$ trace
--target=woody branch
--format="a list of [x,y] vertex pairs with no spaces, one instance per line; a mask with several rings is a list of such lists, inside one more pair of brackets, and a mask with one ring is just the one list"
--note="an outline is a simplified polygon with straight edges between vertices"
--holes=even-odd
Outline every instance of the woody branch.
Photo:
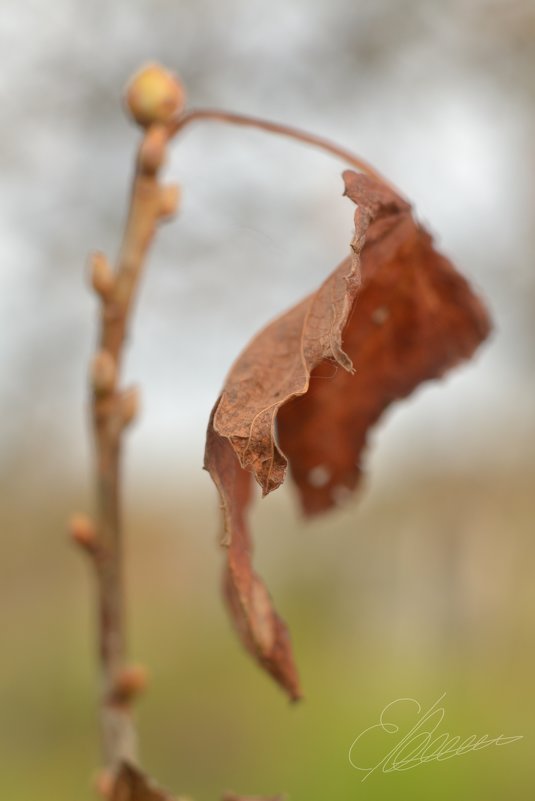
[[154,66],[145,70],[132,80],[126,96],[127,109],[144,130],[138,152],[127,220],[122,245],[114,270],[102,253],[94,253],[90,258],[91,283],[100,301],[100,324],[98,349],[92,361],[90,372],[91,412],[96,456],[97,513],[95,522],[78,514],[70,522],[71,535],[91,557],[95,570],[98,601],[98,648],[101,677],[100,718],[103,759],[107,775],[113,777],[122,761],[137,762],[136,736],[130,708],[132,697],[144,687],[145,675],[142,669],[127,664],[123,576],[123,537],[121,507],[121,460],[124,431],[136,416],[139,403],[137,388],[121,389],[119,385],[124,346],[132,311],[146,256],[159,222],[175,213],[178,200],[178,187],[160,185],[159,173],[164,163],[171,131],[168,121],[182,108],[184,97],[182,87],[174,77]]

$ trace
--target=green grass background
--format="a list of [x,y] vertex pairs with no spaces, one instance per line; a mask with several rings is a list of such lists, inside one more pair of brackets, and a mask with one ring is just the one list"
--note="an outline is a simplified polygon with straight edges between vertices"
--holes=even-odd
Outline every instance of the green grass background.
[[[284,792],[297,801],[401,799],[460,799],[487,801],[532,799],[535,791],[533,689],[535,591],[533,587],[532,501],[529,475],[430,475],[381,488],[370,487],[359,502],[309,525],[298,519],[290,492],[283,491],[259,504],[255,512],[256,563],[290,626],[306,698],[294,707],[243,652],[229,624],[218,593],[222,555],[217,546],[217,500],[207,478],[179,491],[170,484],[127,486],[127,572],[131,655],[150,669],[151,687],[136,709],[144,767],[171,791],[202,801],[219,798],[226,788],[250,795]],[[50,489],[32,488],[33,504],[23,503],[16,493],[7,496],[2,508],[4,535],[0,545],[0,619],[2,638],[0,669],[0,799],[50,801],[93,798],[91,781],[99,760],[96,732],[93,585],[90,568],[65,539],[64,520],[71,508],[86,508],[90,500],[77,488]],[[373,775],[365,783],[348,762],[348,749],[358,733],[377,721],[383,706],[399,697],[415,697],[426,708],[445,692],[446,719],[440,729],[455,735],[524,735],[519,742],[421,766],[409,772]]]

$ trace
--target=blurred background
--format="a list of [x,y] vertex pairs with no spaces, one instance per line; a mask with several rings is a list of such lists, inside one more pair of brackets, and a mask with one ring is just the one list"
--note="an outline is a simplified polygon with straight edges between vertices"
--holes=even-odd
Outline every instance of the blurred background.
[[[535,621],[534,547],[534,337],[535,3],[531,0],[270,0],[127,0],[82,2],[5,0],[0,9],[0,169],[0,423],[0,794],[4,799],[89,799],[98,757],[95,714],[94,587],[88,567],[67,541],[64,522],[72,511],[93,509],[92,454],[87,425],[86,372],[95,341],[97,305],[87,286],[85,255],[94,248],[116,255],[138,134],[121,111],[121,91],[132,71],[155,59],[181,74],[192,106],[211,105],[285,121],[331,138],[364,156],[410,197],[441,248],[489,301],[496,329],[474,361],[395,407],[374,433],[365,488],[350,506],[305,526],[286,486],[255,508],[256,562],[292,632],[307,700],[294,708],[241,651],[219,600],[218,498],[201,466],[207,417],[232,360],[257,328],[316,286],[347,252],[352,230],[353,205],[342,198],[341,164],[318,152],[265,134],[208,123],[187,130],[175,145],[166,176],[184,187],[180,217],[160,230],[144,280],[126,364],[126,380],[141,383],[144,412],[128,443],[125,482],[130,651],[151,672],[151,689],[138,708],[144,766],[163,784],[198,801],[218,798],[225,788],[251,794],[286,791],[291,799],[523,799],[533,798]],[[363,778],[347,761],[350,744],[394,699],[411,695],[426,708],[446,691],[444,730],[454,734],[524,735],[523,740],[401,773]]]

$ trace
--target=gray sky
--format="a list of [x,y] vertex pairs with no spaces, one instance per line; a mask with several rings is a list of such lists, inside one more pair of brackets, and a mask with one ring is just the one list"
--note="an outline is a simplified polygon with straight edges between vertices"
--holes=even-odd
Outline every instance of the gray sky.
[[[84,474],[88,453],[84,414],[86,370],[96,331],[96,304],[84,282],[84,262],[90,249],[103,249],[113,258],[118,245],[137,134],[121,112],[121,90],[129,75],[146,60],[159,60],[182,75],[192,105],[213,105],[264,116],[324,134],[365,156],[409,196],[442,248],[488,299],[496,322],[495,336],[475,361],[443,383],[425,388],[388,418],[374,458],[380,476],[436,460],[462,468],[475,460],[515,462],[530,457],[529,435],[533,436],[533,279],[535,3],[512,0],[427,2],[328,0],[223,0],[80,2],[53,0],[47,4],[6,0],[0,11],[0,116],[0,228],[0,367],[1,457],[4,470],[29,469],[37,481],[45,452],[59,475]],[[134,469],[185,469],[185,460],[200,468],[206,420],[229,365],[256,329],[319,283],[349,248],[354,209],[341,196],[341,163],[297,145],[259,133],[209,124],[190,129],[176,145],[166,173],[183,186],[184,206],[179,218],[160,232],[152,253],[136,316],[126,368],[127,379],[141,384],[145,411],[135,436]]]

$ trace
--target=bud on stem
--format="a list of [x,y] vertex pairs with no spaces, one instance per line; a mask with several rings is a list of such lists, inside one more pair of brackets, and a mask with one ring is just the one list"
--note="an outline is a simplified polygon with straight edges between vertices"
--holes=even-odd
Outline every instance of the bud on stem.
[[96,528],[92,520],[87,515],[81,514],[74,514],[70,519],[68,523],[68,531],[71,538],[75,543],[91,554],[96,553],[97,543],[97,537]]
[[113,289],[114,279],[111,267],[105,255],[100,252],[95,252],[90,255],[90,269],[91,283],[96,293],[105,300],[110,295]]
[[146,689],[148,682],[148,676],[146,668],[141,665],[129,665],[124,667],[117,679],[111,698],[112,702],[118,704],[127,704]]
[[140,407],[140,392],[138,387],[134,386],[129,388],[122,392],[119,398],[119,410],[121,421],[124,426],[128,426],[137,418]]
[[177,211],[180,198],[180,190],[177,184],[162,186],[160,189],[160,202],[159,213],[160,219],[168,219],[174,216]]
[[142,127],[147,127],[156,123],[166,124],[181,112],[185,104],[185,90],[177,77],[157,64],[149,64],[138,72],[128,84],[125,95],[125,101],[127,109],[135,121]]
[[99,797],[108,801],[112,798],[115,782],[113,775],[109,770],[102,770],[95,776],[94,785],[95,790]]

